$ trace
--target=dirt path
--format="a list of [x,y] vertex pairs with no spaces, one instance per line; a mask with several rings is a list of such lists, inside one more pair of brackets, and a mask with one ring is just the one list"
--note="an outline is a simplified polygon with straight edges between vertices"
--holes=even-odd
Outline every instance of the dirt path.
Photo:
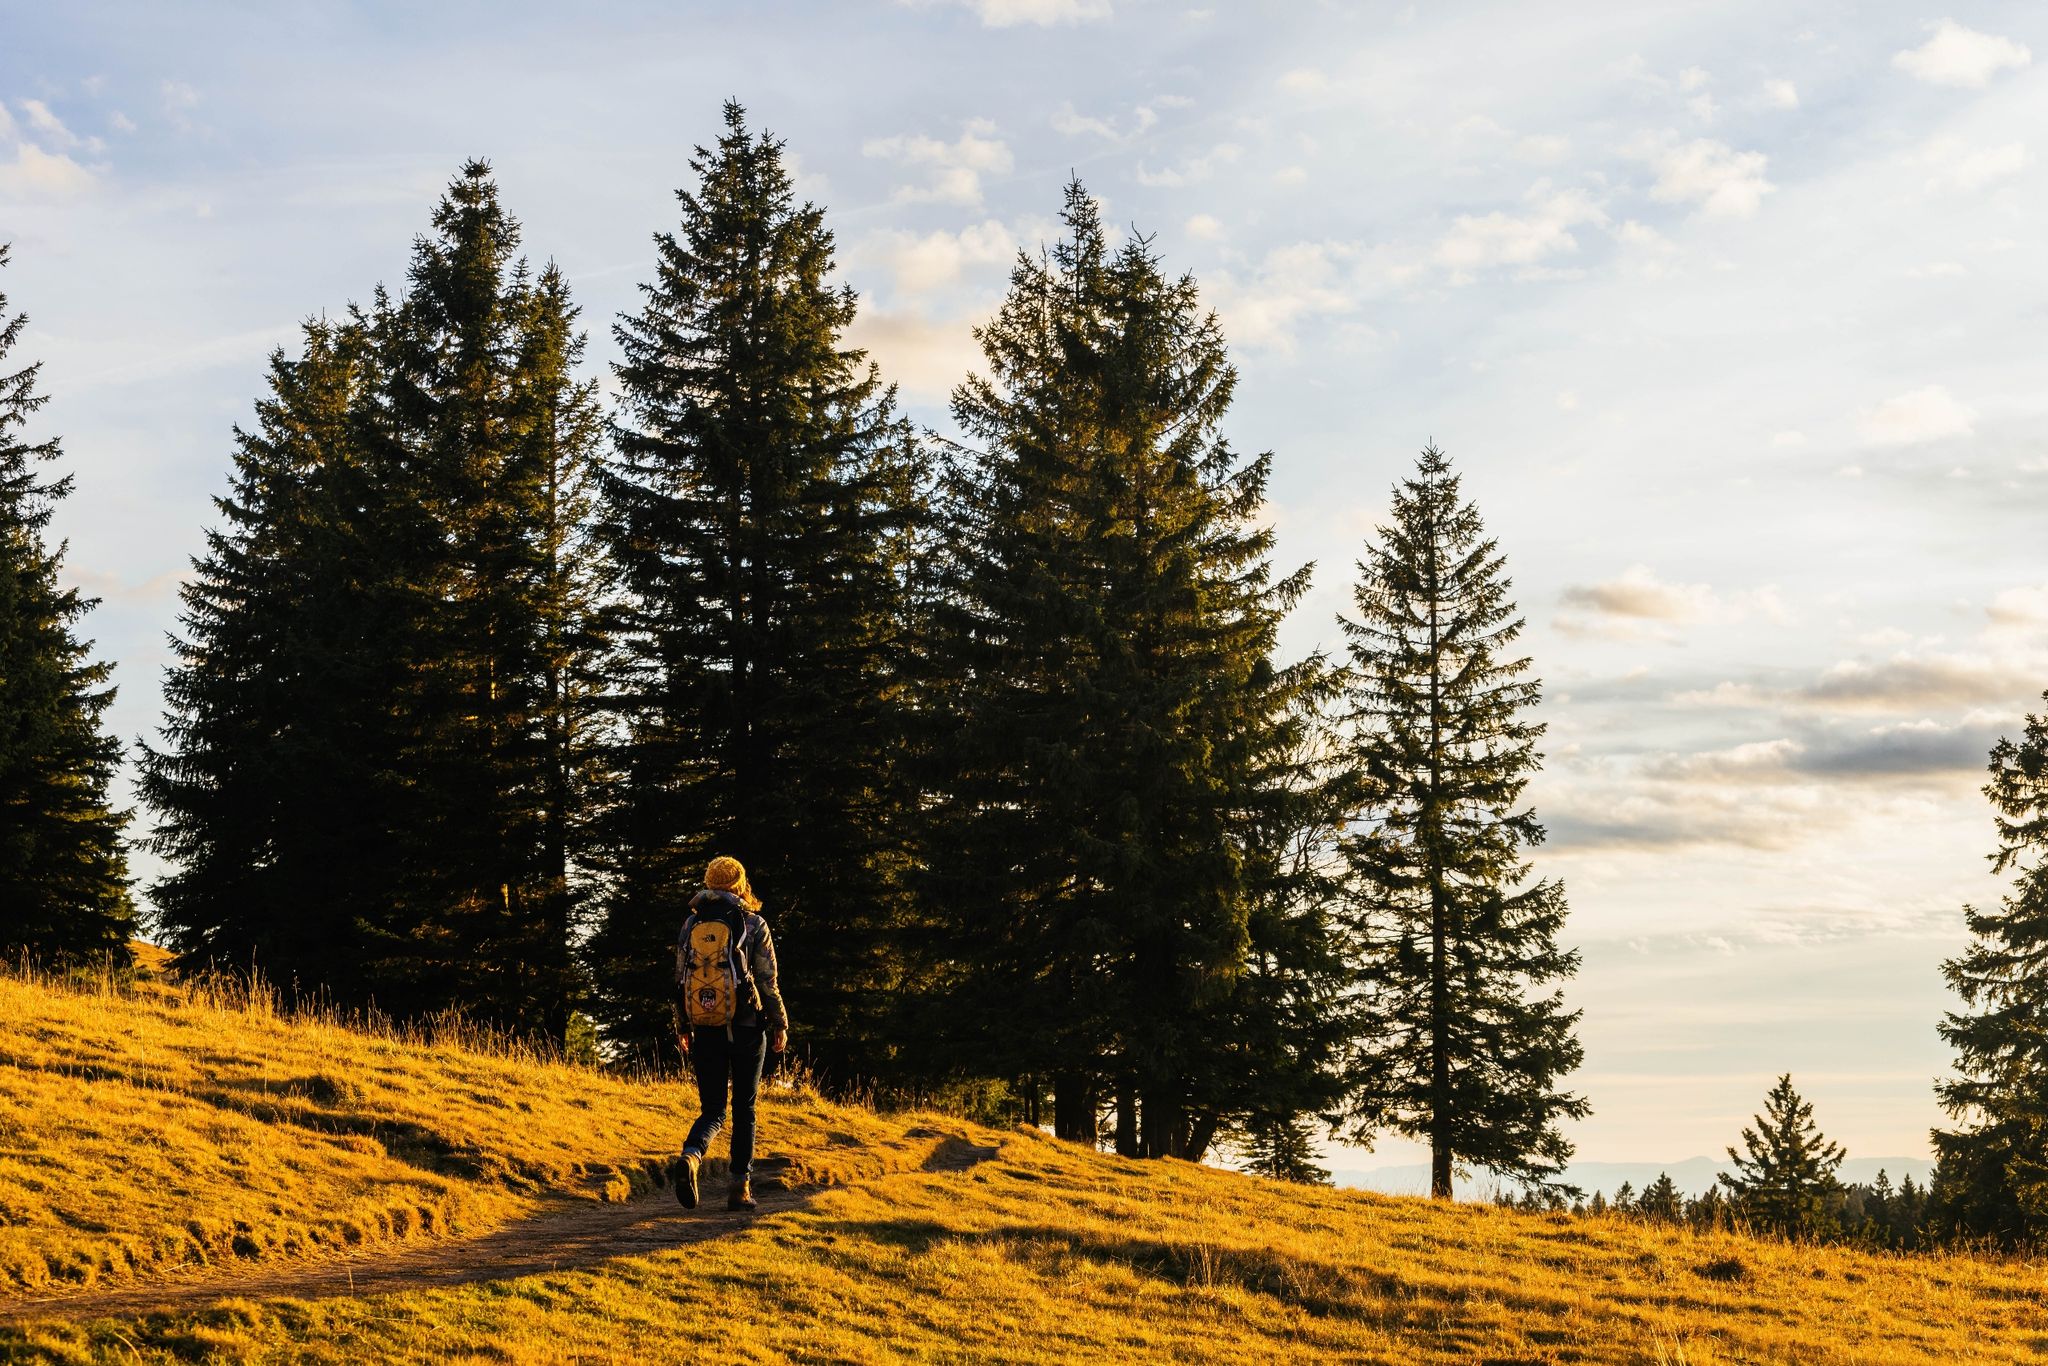
[[[776,1180],[771,1174],[756,1186],[759,1209],[751,1214],[726,1211],[721,1193],[706,1189],[706,1201],[695,1210],[682,1209],[670,1189],[658,1189],[627,1203],[599,1204],[565,1199],[538,1214],[475,1237],[425,1240],[335,1256],[259,1265],[228,1274],[208,1270],[184,1279],[165,1277],[67,1293],[0,1299],[0,1324],[52,1318],[87,1319],[195,1309],[228,1298],[258,1299],[351,1297],[511,1278],[577,1268],[715,1239],[804,1206],[824,1188],[785,1190],[760,1187]],[[958,1172],[994,1157],[998,1149],[947,1136],[922,1163],[923,1172]],[[766,1158],[759,1165],[765,1176],[787,1161]]]

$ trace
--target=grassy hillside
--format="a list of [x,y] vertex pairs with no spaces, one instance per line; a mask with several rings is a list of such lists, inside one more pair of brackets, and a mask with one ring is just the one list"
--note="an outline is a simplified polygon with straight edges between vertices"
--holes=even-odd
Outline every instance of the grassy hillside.
[[[791,1157],[790,1178],[808,1189],[751,1218],[678,1210],[665,1192],[619,1210],[650,1243],[565,1250],[560,1269],[443,1285],[388,1272],[379,1293],[350,1296],[312,1273],[400,1246],[459,1261],[497,1228],[539,1237],[647,1188],[689,1117],[685,1092],[456,1041],[364,1034],[178,988],[80,989],[0,979],[0,1359],[38,1361],[592,1361],[1189,1360],[1823,1362],[2015,1361],[2048,1351],[2041,1266],[1967,1257],[1903,1258],[1282,1185],[1178,1163],[1135,1163],[1083,1152],[1031,1132],[996,1133],[937,1116],[883,1117],[779,1091],[763,1113],[763,1149]],[[114,1316],[66,1307],[63,1294],[128,1293]]]

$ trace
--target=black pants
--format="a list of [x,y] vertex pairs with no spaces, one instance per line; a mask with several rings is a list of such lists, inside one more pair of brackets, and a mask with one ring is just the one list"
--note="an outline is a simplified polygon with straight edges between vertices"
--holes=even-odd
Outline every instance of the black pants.
[[732,1122],[730,1169],[734,1182],[750,1175],[756,1126],[756,1104],[766,1053],[766,1033],[761,1027],[732,1027],[730,1040],[724,1028],[696,1028],[691,1033],[690,1056],[700,1096],[700,1115],[690,1129],[683,1151],[686,1155],[705,1156],[710,1143],[725,1123],[728,1085],[731,1093]]

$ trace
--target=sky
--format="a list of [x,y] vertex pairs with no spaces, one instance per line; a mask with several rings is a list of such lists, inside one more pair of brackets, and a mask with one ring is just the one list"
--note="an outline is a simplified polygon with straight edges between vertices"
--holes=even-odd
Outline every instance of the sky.
[[[1549,833],[1534,866],[1567,886],[1585,1066],[1570,1080],[1594,1111],[1567,1131],[1588,1161],[1663,1161],[1721,1152],[1786,1071],[1852,1156],[1925,1156],[1947,1053],[1936,1034],[1966,902],[1995,902],[1985,753],[2048,689],[2048,345],[2048,261],[2032,228],[2048,207],[2048,10],[2018,3],[1208,4],[1121,0],[857,0],[828,4],[0,4],[0,237],[15,247],[0,288],[32,321],[15,359],[45,362],[37,435],[60,434],[77,490],[56,516],[72,580],[103,599],[89,626],[121,689],[110,724],[131,742],[154,734],[177,599],[274,349],[308,319],[402,282],[411,240],[466,157],[488,156],[532,258],[561,264],[585,313],[593,375],[607,375],[611,319],[633,305],[695,144],[715,139],[726,97],[787,142],[802,193],[824,206],[862,312],[856,330],[922,425],[948,432],[947,392],[977,361],[970,329],[994,310],[1015,254],[1049,240],[1066,177],[1079,174],[1120,232],[1149,234],[1169,269],[1191,271],[1222,320],[1242,379],[1226,431],[1241,451],[1272,450],[1279,562],[1318,568],[1282,639],[1288,656],[1333,648],[1360,550],[1425,442],[1449,453],[1508,559],[1549,726],[1530,799]],[[1413,1160],[1409,1143],[1331,1155],[1351,1168]]]

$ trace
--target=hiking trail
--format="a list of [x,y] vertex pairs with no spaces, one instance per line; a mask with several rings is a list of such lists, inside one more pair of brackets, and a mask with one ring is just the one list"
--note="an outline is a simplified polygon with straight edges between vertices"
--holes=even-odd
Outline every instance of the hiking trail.
[[[786,1187],[781,1174],[792,1165],[789,1158],[771,1157],[756,1162],[756,1212],[732,1212],[710,1186],[697,1210],[682,1209],[669,1186],[660,1186],[631,1200],[604,1204],[559,1195],[534,1214],[475,1236],[418,1239],[333,1255],[281,1260],[223,1271],[215,1268],[67,1291],[0,1297],[0,1326],[45,1319],[77,1320],[191,1310],[229,1299],[318,1299],[367,1296],[506,1279],[576,1269],[714,1240],[803,1207],[832,1186]],[[997,1155],[998,1147],[924,1131],[939,1140],[920,1165],[866,1179],[908,1174],[962,1172]]]

